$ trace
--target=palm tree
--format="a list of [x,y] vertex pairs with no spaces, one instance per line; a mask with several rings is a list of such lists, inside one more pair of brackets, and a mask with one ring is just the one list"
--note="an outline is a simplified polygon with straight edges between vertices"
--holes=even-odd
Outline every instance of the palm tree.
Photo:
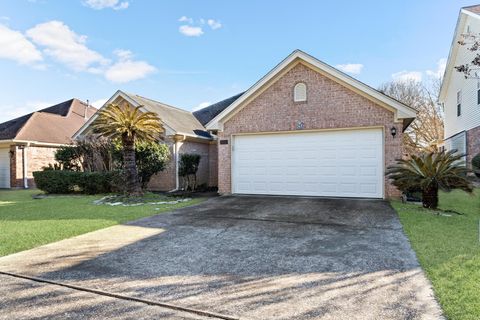
[[442,151],[437,153],[433,152],[419,155],[411,155],[411,158],[407,160],[397,160],[397,164],[389,167],[386,174],[393,180],[393,184],[402,191],[415,190],[422,190],[422,203],[424,208],[436,209],[438,205],[438,189],[448,192],[454,189],[460,189],[471,194],[473,187],[466,175],[469,171],[463,164],[462,159],[464,155],[460,154],[456,154],[456,150],[446,152]]
[[140,109],[144,106],[133,107],[126,102],[121,105],[109,104],[103,109],[99,111],[98,116],[93,125],[94,132],[113,139],[119,139],[122,144],[126,185],[126,191],[129,196],[137,196],[142,194],[137,171],[135,155],[135,141],[157,141],[163,130],[159,117],[154,112],[142,112]]

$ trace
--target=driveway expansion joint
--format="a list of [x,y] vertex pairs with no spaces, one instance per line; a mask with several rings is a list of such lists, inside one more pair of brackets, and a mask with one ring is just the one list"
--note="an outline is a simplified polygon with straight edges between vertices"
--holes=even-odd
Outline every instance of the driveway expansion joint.
[[0,270],[0,275],[8,276],[32,281],[42,283],[63,287],[75,290],[109,297],[128,301],[137,302],[153,306],[156,306],[189,313],[216,319],[229,320],[241,320],[238,317],[211,312],[192,308],[184,307],[168,303],[160,302],[151,300],[132,297],[105,291],[78,286],[59,282],[37,277],[34,277]]

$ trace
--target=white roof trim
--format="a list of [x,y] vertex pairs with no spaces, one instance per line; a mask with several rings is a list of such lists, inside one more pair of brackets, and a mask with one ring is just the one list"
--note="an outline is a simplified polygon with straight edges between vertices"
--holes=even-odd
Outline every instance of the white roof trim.
[[373,101],[385,104],[395,110],[395,120],[406,118],[412,118],[416,117],[416,111],[400,102],[385,95],[365,84],[351,77],[329,65],[299,50],[296,50],[281,62],[250,88],[240,97],[207,124],[206,128],[210,130],[222,130],[224,120],[238,107],[256,92],[260,89],[294,61],[298,59],[306,62],[331,75],[338,80],[355,88],[367,94]]
[[[98,116],[98,111],[102,110],[107,105],[113,102],[118,96],[122,95],[127,101],[132,99],[126,99],[129,98],[124,96],[126,96],[121,90],[117,90],[114,95],[103,104],[101,108],[99,108],[97,112],[85,122],[83,126],[73,135],[72,139],[76,139],[84,133],[84,132]],[[133,104],[133,102],[129,101],[129,102]]]
[[61,147],[71,145],[69,144],[53,143],[37,141],[33,140],[22,140],[12,139],[9,139],[5,140],[0,140],[0,144],[23,144],[37,146],[44,146]]
[[[72,139],[76,139],[83,134],[83,133],[91,124],[98,116],[98,111],[102,110],[106,106],[114,101],[119,97],[125,100],[129,103],[134,107],[141,105],[126,93],[120,90],[118,90],[110,99],[106,101],[100,109],[73,135]],[[169,125],[164,122],[162,124],[166,131],[166,135],[171,135],[177,133]],[[155,112],[148,109],[147,106],[143,106],[145,110]]]
[[459,34],[459,30],[463,30],[464,25],[465,21],[465,15],[467,15],[478,19],[480,16],[474,13],[464,9],[461,9],[457,21],[452,41],[443,78],[439,93],[438,99],[441,103],[444,101],[446,90],[450,81],[451,75],[453,71],[454,66],[452,65],[454,62],[458,52],[459,46],[456,41],[457,37]]

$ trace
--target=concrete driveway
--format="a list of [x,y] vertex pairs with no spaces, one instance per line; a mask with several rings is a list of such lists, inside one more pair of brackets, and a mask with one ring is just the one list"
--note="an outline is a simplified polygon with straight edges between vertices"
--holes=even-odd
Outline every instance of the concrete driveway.
[[[419,265],[393,209],[385,201],[281,197],[231,197],[212,198],[199,205],[105,229],[5,257],[0,259],[0,270],[28,275],[79,286],[247,319],[442,319],[440,309],[433,296],[432,290]],[[4,301],[0,317],[15,318],[30,317],[28,313],[20,313],[30,306],[35,306],[35,315],[41,314],[46,317],[83,314],[88,317],[144,318],[201,319],[201,316],[138,303],[132,303],[111,298],[109,302],[96,295],[5,276],[1,276],[0,295]],[[44,303],[36,304],[41,299]]]

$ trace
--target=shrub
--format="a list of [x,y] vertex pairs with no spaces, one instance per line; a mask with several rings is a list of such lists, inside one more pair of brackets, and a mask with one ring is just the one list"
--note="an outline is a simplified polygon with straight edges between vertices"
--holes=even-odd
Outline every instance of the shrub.
[[111,181],[114,181],[117,174],[117,172],[85,172],[61,170],[48,170],[44,171],[38,171],[33,173],[37,188],[47,193],[58,194],[64,194],[76,192],[90,194],[107,193],[111,192],[112,188]]
[[[170,158],[170,152],[169,148],[166,144],[157,142],[137,141],[135,144],[135,154],[136,164],[138,172],[138,176],[142,189],[146,188],[153,175],[164,170],[165,169]],[[123,168],[123,157],[122,146],[118,143],[114,143],[114,147],[113,158],[116,163],[120,163]],[[123,180],[125,184],[125,179],[123,179]]]
[[64,146],[56,150],[55,155],[55,160],[59,163],[61,168],[64,170],[79,171],[81,167],[81,156],[80,152],[79,147],[75,146]]
[[472,167],[474,172],[476,176],[480,178],[480,152],[479,154],[475,155],[472,160]]
[[168,146],[165,144],[160,144],[156,142],[137,142],[135,145],[135,151],[136,163],[138,171],[139,181],[140,179],[141,186],[144,190],[146,188],[150,180],[153,175],[164,170],[167,164],[170,157],[170,152]]
[[78,178],[78,186],[82,193],[91,194],[109,193],[112,192],[112,183],[111,183],[116,172],[81,172]]
[[70,193],[74,192],[75,185],[78,180],[78,176],[80,172],[69,171],[59,170],[47,170],[43,171],[32,172],[33,174],[36,186],[41,190],[47,193],[61,194]]
[[195,190],[196,188],[197,179],[196,174],[198,170],[201,157],[199,154],[182,154],[180,158],[179,169],[179,176],[183,177],[185,186],[184,185],[185,190]]

